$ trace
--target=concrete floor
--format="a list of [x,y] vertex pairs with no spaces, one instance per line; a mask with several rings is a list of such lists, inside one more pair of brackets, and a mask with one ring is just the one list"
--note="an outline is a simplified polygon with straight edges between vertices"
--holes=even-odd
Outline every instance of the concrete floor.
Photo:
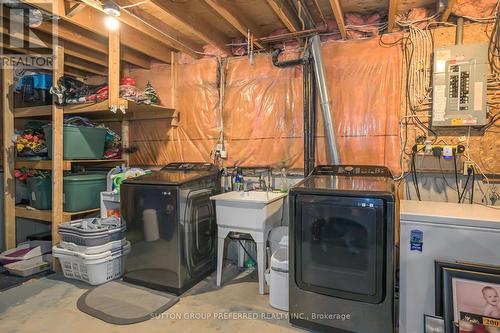
[[[274,309],[268,304],[268,295],[258,295],[258,285],[254,278],[255,274],[241,277],[249,272],[240,272],[233,266],[228,266],[225,271],[224,281],[228,282],[220,288],[215,287],[215,274],[202,281],[184,295],[177,304],[172,307],[160,318],[151,319],[141,323],[123,326],[109,324],[79,311],[76,306],[77,299],[90,287],[86,284],[65,279],[57,273],[44,278],[32,280],[22,285],[0,293],[0,333],[27,333],[32,332],[71,333],[90,332],[94,333],[137,332],[147,333],[184,332],[202,333],[209,332],[300,332],[302,331],[291,327],[286,317],[287,313]],[[236,312],[252,317],[256,315],[257,319],[217,319],[213,317]],[[189,316],[197,316],[201,319],[190,319]],[[177,319],[179,315],[183,319]]]

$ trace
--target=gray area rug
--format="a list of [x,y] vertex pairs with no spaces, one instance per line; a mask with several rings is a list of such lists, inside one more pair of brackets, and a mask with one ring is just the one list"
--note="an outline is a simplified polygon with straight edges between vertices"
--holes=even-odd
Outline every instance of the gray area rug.
[[153,290],[143,287],[129,284],[119,281],[112,281],[85,292],[78,300],[77,305],[79,310],[101,320],[112,324],[125,325],[141,322],[151,319],[165,311],[178,302],[179,298],[177,296]]

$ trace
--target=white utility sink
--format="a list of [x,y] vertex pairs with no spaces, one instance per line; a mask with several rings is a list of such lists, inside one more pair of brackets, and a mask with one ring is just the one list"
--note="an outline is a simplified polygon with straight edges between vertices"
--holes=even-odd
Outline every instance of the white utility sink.
[[263,231],[281,223],[283,206],[283,201],[287,194],[285,193],[277,193],[261,191],[255,191],[243,192],[233,191],[213,196],[209,199],[216,201],[217,225],[228,228],[247,229]]
[[236,232],[249,234],[256,243],[257,255],[257,263],[259,282],[259,293],[264,294],[266,289],[264,281],[264,272],[266,268],[266,240],[271,229],[275,226],[281,224],[283,213],[283,203],[286,193],[277,193],[257,191],[241,192],[234,191],[210,197],[216,202],[216,212],[218,229],[217,272],[217,285],[220,286],[222,282],[222,276],[224,252],[224,239],[232,232]]

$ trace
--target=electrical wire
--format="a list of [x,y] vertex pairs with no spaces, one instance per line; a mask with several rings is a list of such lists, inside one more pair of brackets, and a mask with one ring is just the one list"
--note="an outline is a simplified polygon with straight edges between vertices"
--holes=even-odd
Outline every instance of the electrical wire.
[[457,193],[458,199],[458,203],[460,203],[460,192],[458,180],[457,162],[456,157],[456,150],[452,150],[453,159],[454,169],[455,180]]

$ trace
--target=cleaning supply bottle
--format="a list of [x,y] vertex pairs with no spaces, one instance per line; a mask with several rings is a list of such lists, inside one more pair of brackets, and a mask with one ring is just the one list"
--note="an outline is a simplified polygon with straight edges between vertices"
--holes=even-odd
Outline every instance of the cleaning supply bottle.
[[228,192],[229,190],[229,177],[227,167],[224,167],[223,169],[224,185],[224,192]]

